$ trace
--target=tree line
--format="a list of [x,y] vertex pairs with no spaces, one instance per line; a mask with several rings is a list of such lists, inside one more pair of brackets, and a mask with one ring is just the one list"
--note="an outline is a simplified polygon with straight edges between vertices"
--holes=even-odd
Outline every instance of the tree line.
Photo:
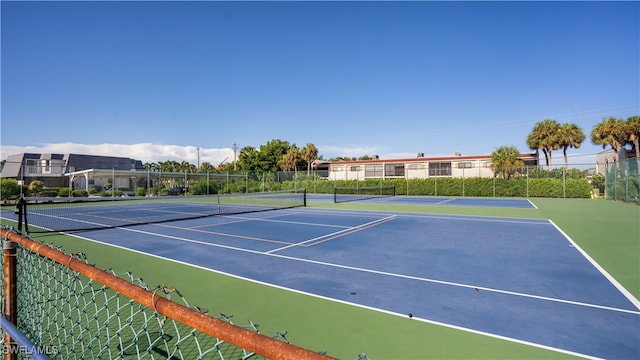
[[[552,170],[552,151],[562,149],[564,158],[565,168],[568,168],[568,162],[567,149],[572,148],[578,149],[587,137],[579,126],[573,123],[560,124],[555,119],[546,119],[536,123],[527,137],[527,144],[531,150],[544,153],[545,163],[548,170]],[[590,136],[593,145],[601,145],[604,149],[609,146],[617,152],[620,160],[626,158],[625,150],[628,145],[635,151],[636,158],[640,160],[640,116],[634,115],[625,119],[613,117],[606,117],[599,123],[593,126]],[[500,146],[491,154],[492,168],[497,176],[508,178],[518,175],[518,171],[525,165],[518,157],[520,153],[516,146]]]
[[[198,167],[186,161],[168,161],[144,164],[145,169],[156,172],[205,173],[227,172],[256,173],[274,173],[280,171],[286,172],[304,168],[309,173],[314,160],[322,160],[323,156],[318,154],[318,148],[311,142],[300,148],[294,143],[278,139],[274,139],[259,147],[247,146],[241,148],[237,160],[216,166],[205,161]],[[574,123],[562,124],[553,119],[546,119],[536,123],[527,137],[526,142],[530,149],[543,154],[548,171],[552,169],[552,152],[561,149],[563,152],[565,169],[569,167],[567,151],[571,148],[578,149],[587,137],[582,129]],[[609,146],[618,153],[620,158],[624,158],[626,146],[636,151],[636,158],[640,159],[640,116],[634,115],[626,119],[607,117],[593,127],[590,135],[592,143],[606,148]],[[520,151],[514,146],[500,146],[491,154],[492,168],[498,177],[508,178],[518,175],[519,168],[523,168],[524,162],[518,158]],[[369,160],[373,158],[366,155],[358,158],[338,158],[328,160]]]
[[313,160],[322,159],[318,154],[318,148],[312,143],[307,143],[304,147],[300,148],[296,145],[280,139],[274,139],[257,148],[250,146],[241,147],[237,160],[230,163],[222,164],[215,166],[208,162],[204,162],[198,167],[186,161],[181,162],[173,161],[169,161],[153,163],[146,163],[142,166],[147,170],[158,172],[201,173],[210,173],[225,172],[232,173],[236,172],[245,173],[274,173],[278,171],[284,171],[286,172],[304,168],[310,173]]

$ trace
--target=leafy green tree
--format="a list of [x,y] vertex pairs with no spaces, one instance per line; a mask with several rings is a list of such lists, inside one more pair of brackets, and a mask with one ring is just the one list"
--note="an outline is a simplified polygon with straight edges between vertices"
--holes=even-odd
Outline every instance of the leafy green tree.
[[211,180],[207,181],[206,179],[201,179],[190,185],[189,190],[192,195],[199,195],[216,194],[218,191],[218,186],[215,182]]
[[563,151],[564,158],[565,164],[565,168],[568,168],[568,163],[567,148],[579,148],[586,137],[584,133],[581,128],[577,125],[573,123],[566,123],[560,126],[559,139],[559,144]]
[[519,150],[514,146],[500,146],[491,155],[491,167],[494,172],[494,176],[501,175],[504,179],[508,179],[517,174],[520,169],[524,166],[524,162],[518,158],[520,154]]
[[27,189],[29,193],[37,196],[37,195],[41,193],[44,188],[44,184],[42,181],[38,180],[34,180],[28,185]]
[[20,193],[20,186],[17,181],[18,180],[6,178],[1,180],[0,181],[0,195],[2,200],[10,200],[14,199],[18,197]]
[[546,119],[536,123],[527,138],[527,145],[533,150],[542,150],[545,156],[546,165],[549,170],[552,166],[552,151],[560,148],[560,142],[559,138],[561,125],[556,120],[550,119]]
[[594,188],[598,188],[600,194],[604,194],[605,188],[605,179],[604,175],[597,173],[593,175],[591,180],[591,184]]
[[277,139],[273,139],[260,147],[259,154],[260,163],[259,167],[262,172],[267,172],[274,173],[279,170],[278,162],[291,148],[289,142]]

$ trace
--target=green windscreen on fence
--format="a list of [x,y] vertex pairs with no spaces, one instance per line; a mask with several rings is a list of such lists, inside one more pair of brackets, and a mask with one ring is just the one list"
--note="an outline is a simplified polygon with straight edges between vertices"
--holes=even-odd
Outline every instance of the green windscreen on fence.
[[270,192],[196,196],[123,197],[105,198],[50,198],[32,197],[26,198],[26,215],[30,232],[65,232],[100,229],[157,223],[222,215],[230,215],[306,206],[306,191],[301,189]]
[[640,175],[639,171],[640,165],[640,159],[633,158],[626,159],[621,162],[610,162],[606,164],[605,185],[605,190],[606,198],[612,200],[620,200],[630,202],[640,202]]

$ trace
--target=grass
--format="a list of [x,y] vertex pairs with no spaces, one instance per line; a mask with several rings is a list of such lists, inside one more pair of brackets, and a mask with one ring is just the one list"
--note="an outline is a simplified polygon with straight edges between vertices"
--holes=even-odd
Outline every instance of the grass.
[[[566,359],[568,355],[518,343],[418,321],[405,317],[384,313],[287,291],[172,262],[122,249],[86,241],[81,238],[57,235],[43,235],[39,240],[61,246],[68,252],[83,252],[100,268],[113,268],[117,272],[131,271],[151,287],[162,284],[179,288],[190,303],[210,309],[210,314],[234,314],[234,324],[243,325],[251,320],[260,324],[261,332],[268,336],[287,329],[291,343],[313,350],[326,350],[330,356],[351,360],[364,351],[370,359],[476,358],[481,359]],[[563,199],[532,199],[539,209],[516,209],[434,206],[389,206],[353,202],[343,204],[311,203],[315,207],[362,210],[371,210],[535,218],[550,218],[636,297],[640,297],[640,207],[631,205],[601,200]]]

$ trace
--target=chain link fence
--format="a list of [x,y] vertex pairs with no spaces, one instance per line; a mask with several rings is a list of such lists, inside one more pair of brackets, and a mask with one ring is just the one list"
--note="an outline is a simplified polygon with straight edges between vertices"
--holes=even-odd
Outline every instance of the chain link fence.
[[[102,170],[83,176],[50,177],[40,173],[29,176],[22,175],[18,180],[19,186],[12,190],[3,192],[3,199],[18,198],[20,194],[38,192],[43,196],[169,196],[276,191],[304,187],[310,193],[332,194],[335,187],[354,187],[355,181],[365,186],[396,186],[396,194],[401,195],[515,197],[589,197],[639,203],[638,159],[632,158],[617,162],[613,161],[593,164],[570,164],[568,168],[558,165],[549,170],[541,166],[531,166],[501,169],[495,176],[487,164],[477,167],[467,168],[452,166],[434,173],[429,165],[418,166],[414,164],[394,173],[383,172],[372,174],[362,167],[359,172],[350,170],[358,166],[342,167],[339,173],[331,169],[322,170],[302,168],[286,172],[264,173],[169,173],[165,172]],[[43,183],[40,187],[30,185],[37,180]]]
[[[208,309],[188,302],[178,289],[164,285],[150,286],[130,272],[118,273],[111,269],[103,271],[93,267],[82,253],[67,255],[61,249],[51,247],[22,236],[2,227],[1,246],[10,241],[18,245],[13,256],[18,264],[15,276],[17,284],[6,284],[8,278],[3,270],[2,293],[7,296],[6,289],[16,285],[17,328],[38,347],[17,349],[3,339],[1,345],[6,359],[14,358],[27,359],[34,353],[43,354],[53,359],[255,359],[267,357],[329,359],[323,351],[315,352],[290,345],[286,330],[267,336],[261,334],[259,324],[252,322],[239,326],[233,324],[233,315],[224,314],[212,315]],[[2,259],[3,269],[7,259],[7,251]]]
[[640,204],[640,175],[639,171],[640,165],[640,159],[631,158],[633,159],[626,159],[620,162],[606,162],[603,167],[605,171],[603,189],[605,198],[611,200],[623,201]]

